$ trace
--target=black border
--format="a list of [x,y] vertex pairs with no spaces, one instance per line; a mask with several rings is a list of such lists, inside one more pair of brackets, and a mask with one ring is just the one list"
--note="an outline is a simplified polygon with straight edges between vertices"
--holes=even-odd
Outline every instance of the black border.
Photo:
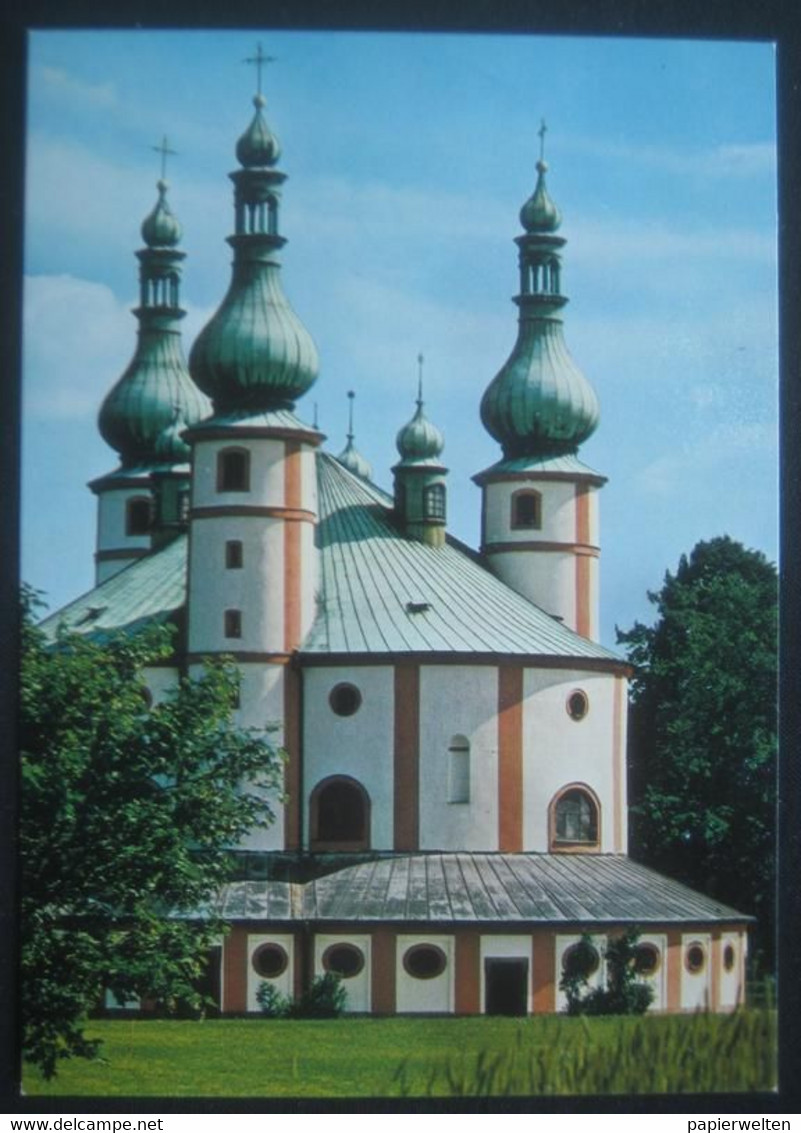
[[[798,576],[801,473],[798,438],[801,427],[801,71],[801,7],[793,0],[570,0],[381,0],[279,0],[267,10],[245,0],[193,0],[25,0],[0,14],[0,150],[3,166],[0,217],[0,347],[4,370],[0,406],[0,483],[3,497],[2,528],[4,554],[0,557],[0,726],[6,770],[0,814],[0,1099],[6,1112],[190,1113],[400,1112],[411,1109],[421,1112],[668,1113],[798,1113],[801,1108],[801,954],[796,943],[801,917],[801,764],[797,756],[801,734],[801,587]],[[776,1094],[692,1095],[632,1098],[510,1099],[410,1102],[389,1099],[313,1100],[138,1098],[17,1098],[15,951],[15,824],[17,788],[15,749],[19,535],[19,444],[26,33],[28,29],[97,27],[166,29],[192,26],[216,28],[345,29],[447,31],[776,41],[777,49],[780,248],[781,485],[780,800],[780,1088]]]

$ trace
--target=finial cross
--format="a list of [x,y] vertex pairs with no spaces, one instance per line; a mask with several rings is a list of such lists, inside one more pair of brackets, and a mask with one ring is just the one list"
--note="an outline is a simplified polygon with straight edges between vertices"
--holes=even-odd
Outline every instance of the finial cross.
[[540,138],[540,161],[544,161],[544,153],[545,135],[548,129],[544,117],[541,121],[541,125],[538,134]]
[[151,147],[156,152],[161,153],[161,179],[165,181],[166,171],[166,160],[168,155],[173,156],[177,156],[177,152],[169,147],[168,140],[165,134],[160,145]]
[[422,353],[419,353],[417,358],[418,364],[418,404],[422,406],[423,369],[424,357]]
[[348,439],[352,441],[354,436],[353,429],[353,405],[355,397],[355,392],[352,390],[347,391],[347,396],[349,400],[349,431],[347,435]]
[[276,61],[274,57],[263,54],[261,42],[257,46],[257,51],[255,56],[245,59],[244,63],[255,65],[257,69],[257,94],[262,95],[262,68],[264,64]]

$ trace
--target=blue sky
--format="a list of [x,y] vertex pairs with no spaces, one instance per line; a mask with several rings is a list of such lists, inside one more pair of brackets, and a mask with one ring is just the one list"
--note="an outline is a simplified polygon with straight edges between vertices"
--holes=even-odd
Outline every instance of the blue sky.
[[515,341],[518,211],[534,186],[540,118],[548,120],[549,190],[563,213],[566,342],[601,401],[601,425],[581,451],[582,460],[610,478],[601,495],[603,640],[614,644],[614,626],[652,617],[646,595],[697,541],[725,533],[777,559],[777,310],[774,50],[770,44],[568,37],[245,31],[84,31],[32,33],[29,58],[23,445],[23,578],[44,591],[53,610],[92,586],[96,502],[85,483],[117,465],[96,429],[97,408],[135,350],[138,228],[155,201],[160,159],[152,149],[165,133],[178,154],[169,165],[170,201],[184,228],[184,350],[223,297],[229,278],[234,145],[251,118],[256,74],[243,61],[259,43],[277,60],[264,70],[268,120],[283,144],[284,290],[317,342],[322,364],[317,386],[298,404],[298,414],[310,421],[315,403],[332,452],[345,445],[348,388],[356,391],[356,444],[373,465],[376,482],[390,487],[395,434],[413,413],[419,351],[424,353],[426,410],[446,436],[450,531],[474,546],[479,540],[480,497],[470,477],[500,456],[477,416],[481,396]]

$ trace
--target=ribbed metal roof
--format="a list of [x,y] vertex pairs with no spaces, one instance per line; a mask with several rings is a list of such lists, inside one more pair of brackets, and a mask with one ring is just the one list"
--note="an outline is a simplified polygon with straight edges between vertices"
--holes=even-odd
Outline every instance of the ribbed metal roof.
[[404,537],[393,523],[389,496],[352,475],[331,457],[321,453],[318,464],[320,522],[317,535],[321,552],[321,594],[319,614],[302,654],[330,653],[343,654],[424,652],[513,654],[620,660],[619,656],[573,632],[502,583],[459,543],[451,539],[440,549]]
[[413,855],[391,855],[349,866],[304,884],[281,881],[237,881],[223,887],[218,910],[226,920],[249,919],[276,921],[436,923],[516,923],[567,925],[741,922],[752,919],[721,903],[710,899],[621,855],[577,855],[465,853],[430,853]]
[[67,630],[88,633],[100,640],[117,632],[134,632],[149,624],[161,624],[186,603],[186,586],[187,537],[183,534],[159,550],[136,561],[90,591],[45,619],[40,625],[49,638],[54,639],[59,625],[63,624]]

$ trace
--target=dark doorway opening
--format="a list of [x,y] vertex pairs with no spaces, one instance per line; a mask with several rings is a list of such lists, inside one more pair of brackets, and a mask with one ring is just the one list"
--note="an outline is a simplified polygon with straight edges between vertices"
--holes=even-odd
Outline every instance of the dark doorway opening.
[[487,958],[484,963],[485,981],[485,1013],[491,1015],[522,1016],[527,1015],[528,969],[528,960],[524,958]]

